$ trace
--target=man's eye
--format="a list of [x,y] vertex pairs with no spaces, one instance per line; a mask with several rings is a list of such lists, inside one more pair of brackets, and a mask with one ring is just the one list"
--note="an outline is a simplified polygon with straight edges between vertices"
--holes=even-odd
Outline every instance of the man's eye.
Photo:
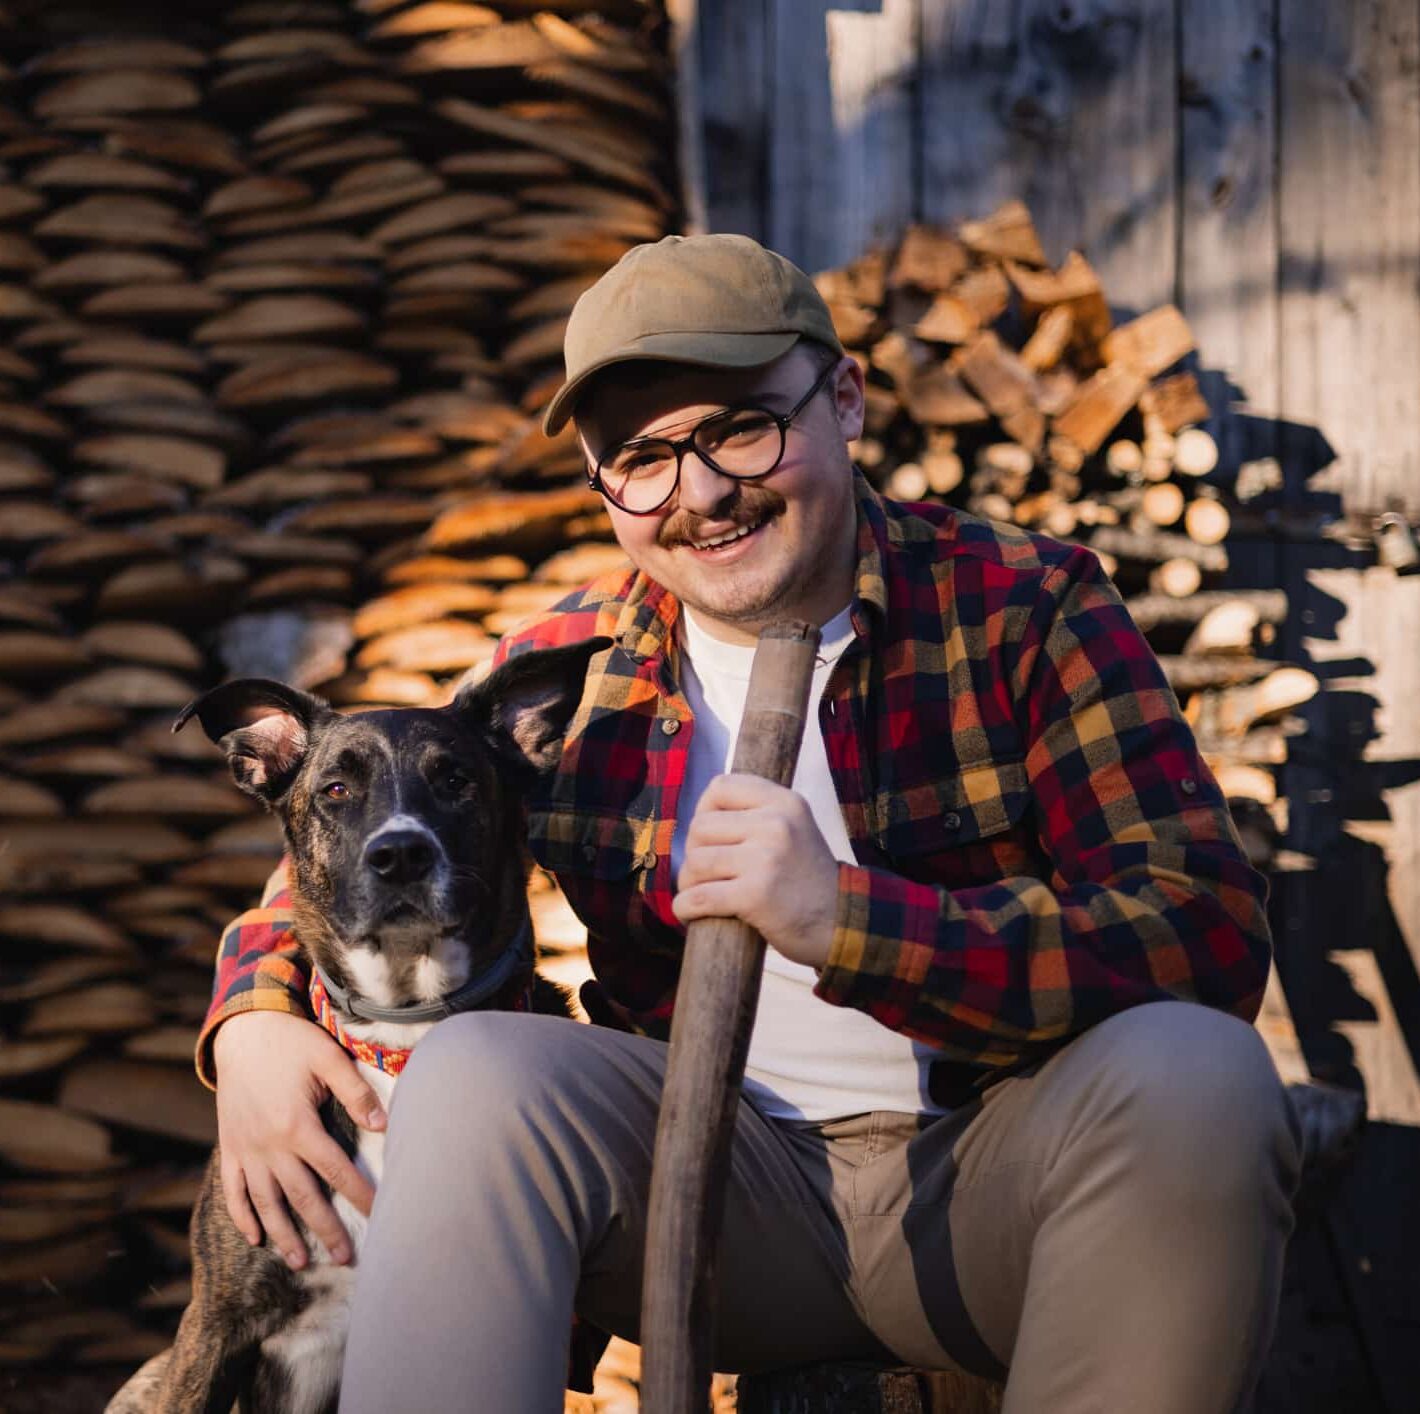
[[653,476],[674,461],[674,451],[658,446],[621,449],[607,460],[603,468],[615,477],[636,478]]
[[336,781],[328,784],[323,788],[323,794],[330,799],[337,800],[347,799],[351,793],[348,787],[344,782]]
[[731,414],[702,425],[698,439],[701,444],[711,449],[728,446],[741,446],[755,443],[778,430],[772,418],[760,411],[748,410]]

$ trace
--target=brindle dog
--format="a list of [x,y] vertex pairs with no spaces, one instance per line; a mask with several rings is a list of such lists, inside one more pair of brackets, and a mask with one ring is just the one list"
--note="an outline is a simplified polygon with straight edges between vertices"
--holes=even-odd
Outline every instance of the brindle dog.
[[[534,1010],[568,1014],[566,996],[533,972],[522,811],[523,790],[557,763],[565,727],[580,697],[589,657],[611,641],[604,638],[516,657],[442,709],[398,709],[343,716],[318,697],[269,680],[243,679],[217,687],[182,710],[174,731],[194,715],[225,752],[235,781],[280,818],[289,854],[294,936],[324,981],[344,1032],[383,1047],[411,1048],[440,1016],[479,1006],[517,1006],[531,993]],[[350,1266],[337,1266],[302,1223],[312,1260],[294,1272],[271,1245],[249,1246],[227,1214],[214,1150],[192,1217],[193,1294],[172,1348],[146,1364],[109,1403],[110,1414],[226,1414],[234,1405],[266,1414],[301,1414],[335,1409],[353,1282],[367,1220],[342,1196],[332,1198],[358,1254]],[[327,1127],[374,1182],[379,1179],[384,1135],[359,1129],[333,1099],[323,1113]],[[361,1073],[387,1104],[395,1077],[362,1062]]]

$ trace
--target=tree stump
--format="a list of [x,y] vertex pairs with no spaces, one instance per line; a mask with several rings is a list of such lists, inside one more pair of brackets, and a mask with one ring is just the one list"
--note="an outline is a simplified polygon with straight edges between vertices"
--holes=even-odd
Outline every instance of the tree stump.
[[738,1386],[738,1414],[997,1414],[1002,1407],[1003,1385],[965,1373],[935,1372],[844,1362],[812,1365],[739,1377]]

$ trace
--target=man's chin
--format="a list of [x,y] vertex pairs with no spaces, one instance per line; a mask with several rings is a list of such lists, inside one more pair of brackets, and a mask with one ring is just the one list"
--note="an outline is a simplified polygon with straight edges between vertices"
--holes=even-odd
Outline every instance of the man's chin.
[[750,631],[757,631],[769,622],[792,615],[791,597],[788,583],[758,587],[751,584],[726,584],[718,593],[719,587],[698,585],[682,591],[674,591],[679,601],[700,615]]

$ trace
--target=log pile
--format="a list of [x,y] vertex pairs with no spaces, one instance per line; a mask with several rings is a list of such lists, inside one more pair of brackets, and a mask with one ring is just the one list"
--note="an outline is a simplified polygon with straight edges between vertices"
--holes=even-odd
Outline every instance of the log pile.
[[872,481],[899,500],[943,500],[982,516],[1090,546],[1113,577],[1157,653],[1234,808],[1254,862],[1269,863],[1285,820],[1273,770],[1284,762],[1292,712],[1318,690],[1314,675],[1266,656],[1288,609],[1284,592],[1228,589],[1228,538],[1255,525],[1247,503],[1278,483],[1275,464],[1220,468],[1218,447],[1205,424],[1213,417],[1190,363],[1196,345],[1186,318],[1172,304],[1117,321],[1097,273],[1078,250],[1051,267],[1024,204],[1012,200],[987,217],[947,230],[911,227],[894,249],[874,249],[847,266],[815,277],[841,338],[867,375],[867,420],[854,456]]
[[224,676],[252,673],[300,682],[348,708],[437,702],[517,622],[616,551],[570,438],[544,439],[536,417],[561,378],[561,333],[574,298],[627,248],[673,227],[673,148],[664,14],[653,0],[437,5],[395,0],[198,0],[185,7],[50,0],[0,11],[0,689],[0,1365],[25,1372],[0,1404],[62,1410],[67,1399],[40,1372],[120,1374],[164,1344],[187,1295],[186,1216],[215,1121],[190,1064],[220,928],[252,903],[280,848],[272,823],[240,795],[201,732],[169,733],[176,709]]

